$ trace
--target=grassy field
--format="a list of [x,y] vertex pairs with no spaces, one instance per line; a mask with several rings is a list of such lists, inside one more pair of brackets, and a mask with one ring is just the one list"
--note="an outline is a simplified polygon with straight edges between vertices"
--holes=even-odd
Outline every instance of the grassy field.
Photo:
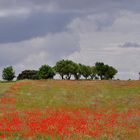
[[[57,108],[61,107],[74,108],[79,108],[85,107],[92,108],[95,103],[98,107],[111,108],[113,107],[119,109],[137,108],[140,107],[140,82],[138,81],[53,81],[49,80],[51,81],[22,81],[15,83],[14,84],[15,88],[11,89],[13,94],[11,95],[17,100],[16,105],[17,109],[26,108],[39,108],[52,107]],[[1,84],[0,86],[2,90],[1,94],[8,88],[10,84]]]
[[[69,116],[69,114],[76,114],[80,109],[86,109],[85,113],[81,113],[87,124],[87,120],[90,121],[95,117],[95,113],[99,112],[98,113],[108,117],[107,115],[111,116],[110,112],[116,115],[117,113],[119,117],[124,115],[130,117],[127,121],[128,125],[134,123],[136,132],[130,135],[125,133],[129,130],[124,130],[124,126],[122,129],[120,126],[117,129],[118,124],[113,124],[114,126],[107,127],[113,130],[112,134],[107,134],[108,130],[103,128],[102,129],[102,134],[98,135],[98,131],[94,136],[90,131],[93,129],[88,121],[88,128],[92,129],[89,131],[85,130],[87,133],[81,133],[82,129],[78,130],[81,132],[75,134],[76,136],[71,135],[63,136],[63,138],[61,134],[45,135],[37,133],[36,137],[31,139],[64,139],[69,140],[86,139],[112,140],[137,140],[140,138],[138,133],[140,129],[140,81],[61,81],[57,80],[37,81],[30,81],[26,80],[22,81],[7,83],[0,83],[0,108],[6,112],[5,114],[1,111],[1,119],[3,119],[4,115],[13,112],[23,112],[31,110],[39,110],[39,112],[45,112],[44,110],[48,109],[48,112],[54,116],[60,116],[64,119],[61,115],[67,114],[71,120],[72,121],[77,118],[73,118],[72,115]],[[8,134],[11,133],[1,128],[2,133],[1,137],[8,139]],[[17,135],[21,138],[21,131],[11,132],[17,136],[12,139],[18,139]],[[99,119],[101,122],[102,120],[100,117]],[[76,124],[80,126],[82,124]],[[92,119],[90,120],[90,115]],[[69,129],[74,129],[70,127]],[[129,115],[126,113],[130,113]],[[120,122],[123,120],[119,120]],[[94,116],[91,115],[94,114]],[[106,130],[106,132],[103,131]]]

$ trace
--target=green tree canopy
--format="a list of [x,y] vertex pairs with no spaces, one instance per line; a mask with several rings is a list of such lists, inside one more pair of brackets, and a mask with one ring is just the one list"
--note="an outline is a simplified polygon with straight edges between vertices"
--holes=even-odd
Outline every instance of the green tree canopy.
[[79,80],[82,74],[82,72],[81,65],[73,62],[73,72],[72,73],[75,79],[78,80]]
[[77,64],[70,60],[61,60],[57,62],[55,68],[56,72],[60,74],[61,78],[64,79],[70,80],[72,75],[76,75],[77,72],[75,72],[79,69],[78,68]]
[[104,79],[108,79],[106,80],[111,79],[115,76],[115,75],[117,72],[117,70],[111,66],[107,65],[106,65],[102,62],[96,62],[95,66],[96,68],[96,72],[98,76],[99,76],[101,80]]
[[88,79],[88,78],[91,74],[91,70],[90,66],[88,66],[80,64],[81,69],[81,73],[84,78],[87,79]]
[[112,66],[108,66],[107,64],[107,70],[105,74],[105,79],[109,80],[107,79],[113,79],[115,75],[116,75],[118,71],[114,68]]
[[12,67],[13,66],[9,66],[9,67],[4,68],[2,74],[3,79],[7,81],[12,81],[15,77],[15,73]]
[[55,73],[53,69],[54,68],[52,68],[48,65],[43,65],[39,68],[38,75],[39,79],[52,79],[54,77]]
[[34,79],[39,79],[38,75],[38,71],[36,70],[25,70],[23,71],[18,75],[17,80],[29,79],[36,80]]
[[101,81],[104,77],[105,73],[105,67],[103,62],[96,62],[95,67],[96,67],[97,75],[100,77]]
[[90,74],[90,78],[93,79],[95,78],[96,80],[97,71],[95,66],[91,66],[90,69],[91,73]]

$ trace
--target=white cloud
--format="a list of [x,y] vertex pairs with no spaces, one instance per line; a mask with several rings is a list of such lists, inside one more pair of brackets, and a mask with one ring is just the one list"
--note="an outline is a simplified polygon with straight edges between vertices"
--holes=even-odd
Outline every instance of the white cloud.
[[23,70],[26,69],[38,69],[42,64],[46,64],[53,65],[57,61],[60,59],[64,58],[75,52],[80,50],[79,46],[78,37],[71,32],[69,31],[67,32],[62,32],[54,34],[50,34],[43,37],[34,38],[30,40],[20,42],[16,43],[0,44],[0,61],[3,65],[3,67],[9,65],[13,65],[16,70],[16,73],[18,73]]
[[28,17],[32,14],[37,12],[52,13],[60,12],[60,8],[58,6],[56,2],[47,2],[43,5],[44,4],[34,4],[31,2],[27,1],[22,3],[23,2],[19,3],[18,3],[14,1],[12,1],[12,2],[8,4],[8,1],[5,6],[5,4],[3,4],[3,8],[1,4],[0,6],[1,7],[0,9],[0,18],[7,18],[13,16],[11,17],[15,16],[13,17],[19,17],[23,18],[24,17]]
[[29,16],[31,11],[30,10],[30,9],[22,7],[18,8],[10,9],[1,9],[0,12],[0,18],[14,16],[18,16],[18,17],[22,16],[22,18],[26,16],[27,18]]
[[[95,17],[100,17],[101,20],[103,16],[103,18],[103,19],[108,21],[108,19],[104,17],[104,15],[100,15],[98,16],[93,14],[84,18],[85,20],[79,18],[74,20],[69,27],[73,29],[80,37],[80,44],[81,50],[80,52],[76,52],[70,56],[69,55],[69,59],[75,60],[75,61],[87,64],[92,65],[97,61],[102,61],[115,67],[120,71],[116,77],[117,78],[123,79],[127,79],[131,78],[134,79],[138,79],[138,73],[140,70],[139,59],[140,61],[140,48],[122,48],[119,46],[127,42],[135,42],[132,44],[140,44],[139,35],[138,33],[140,32],[139,26],[140,24],[138,19],[140,19],[140,14],[125,11],[125,12],[121,11],[116,17],[112,23],[108,26],[103,27],[101,30],[97,30],[97,24],[98,26],[100,25],[95,23],[97,22],[99,18]],[[90,21],[89,19],[90,16]]]

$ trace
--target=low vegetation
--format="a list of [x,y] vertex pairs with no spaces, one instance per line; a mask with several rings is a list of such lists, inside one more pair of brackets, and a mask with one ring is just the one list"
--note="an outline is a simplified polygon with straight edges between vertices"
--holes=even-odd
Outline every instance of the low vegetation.
[[108,80],[96,81],[77,81],[55,80],[25,80],[23,81],[12,82],[6,83],[0,83],[0,133],[0,138],[7,140],[11,139],[14,140],[23,140],[27,139],[32,140],[51,140],[55,139],[62,140],[96,140],[100,139],[107,140],[119,140],[123,139],[132,140],[138,140],[140,137],[140,122],[140,81],[106,81]]

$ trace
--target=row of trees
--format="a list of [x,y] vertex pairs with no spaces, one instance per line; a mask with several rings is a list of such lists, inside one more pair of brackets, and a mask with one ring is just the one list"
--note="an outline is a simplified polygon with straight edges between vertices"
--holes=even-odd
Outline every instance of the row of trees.
[[[87,79],[99,79],[103,80],[104,79],[108,80],[109,79],[113,79],[117,72],[117,71],[114,67],[107,65],[106,65],[102,62],[96,62],[94,66],[89,66],[81,64],[76,63],[70,60],[59,60],[54,67],[52,67],[48,65],[43,65],[38,69],[40,70],[25,70],[20,73],[17,77],[17,80],[30,79],[34,80],[43,79],[53,79],[53,77],[57,74],[58,74],[62,77],[60,78],[63,79],[69,80],[73,77],[74,79],[78,80],[82,78]],[[15,77],[15,73],[11,65],[10,67],[4,68],[3,73],[3,79],[6,80],[10,81],[14,79]]]

